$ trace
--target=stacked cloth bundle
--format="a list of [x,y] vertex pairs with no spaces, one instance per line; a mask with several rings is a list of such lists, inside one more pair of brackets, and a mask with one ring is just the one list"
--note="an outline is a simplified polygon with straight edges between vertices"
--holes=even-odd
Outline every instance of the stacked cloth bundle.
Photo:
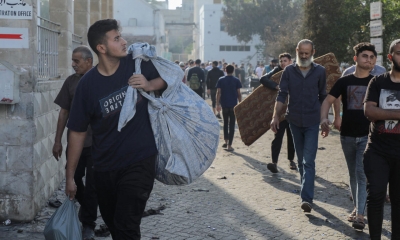
[[142,60],[147,61],[151,61],[159,73],[161,77],[168,85],[166,90],[164,90],[161,96],[156,98],[154,92],[147,93],[141,89],[128,88],[120,115],[118,130],[120,131],[126,124],[130,120],[134,117],[137,97],[137,89],[145,97],[149,100],[149,114],[153,131],[155,138],[158,151],[158,155],[156,163],[156,179],[163,183],[170,185],[178,185],[189,184],[202,175],[209,167],[215,158],[219,140],[219,133],[220,129],[218,121],[207,103],[192,90],[182,83],[184,74],[180,67],[174,63],[157,56],[154,46],[144,43],[135,43],[128,48],[128,53],[132,53],[135,64],[135,74],[141,74],[140,65]]

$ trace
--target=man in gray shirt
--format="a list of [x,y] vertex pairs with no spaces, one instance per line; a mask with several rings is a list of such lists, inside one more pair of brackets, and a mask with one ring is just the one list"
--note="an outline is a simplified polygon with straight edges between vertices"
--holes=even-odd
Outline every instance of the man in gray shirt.
[[[376,76],[380,75],[384,73],[386,73],[386,69],[383,67],[378,65],[374,65],[374,66],[372,70],[370,72],[371,75]],[[354,65],[350,67],[346,69],[345,69],[342,75],[342,77],[353,73],[355,72],[356,66]],[[374,64],[376,63],[376,59],[375,58],[375,62]]]
[[315,161],[318,144],[318,138],[320,118],[320,107],[326,96],[326,75],[325,68],[313,62],[313,56],[315,52],[313,41],[306,39],[302,39],[298,44],[296,50],[296,63],[288,66],[283,71],[280,83],[280,90],[277,97],[274,110],[273,119],[271,122],[271,130],[276,133],[279,128],[279,119],[285,108],[284,104],[289,94],[290,95],[286,114],[286,119],[289,123],[293,138],[298,161],[298,166],[301,182],[301,191],[300,193],[302,201],[301,206],[304,212],[311,212],[314,193]]

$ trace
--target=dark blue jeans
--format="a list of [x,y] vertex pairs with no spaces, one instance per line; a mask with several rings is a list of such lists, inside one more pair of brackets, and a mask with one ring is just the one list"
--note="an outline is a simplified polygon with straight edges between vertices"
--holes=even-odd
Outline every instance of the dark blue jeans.
[[315,160],[318,146],[319,124],[314,125],[309,127],[299,127],[295,125],[290,123],[289,125],[291,130],[294,142],[295,150],[297,155],[298,161],[298,167],[300,175],[301,185],[301,191],[300,193],[302,201],[305,201],[309,203],[312,203],[314,195],[315,166]]
[[135,163],[122,169],[106,172],[95,172],[95,180],[100,211],[103,219],[109,229],[114,240],[136,240],[141,238],[140,227],[142,216],[146,206],[147,201],[153,188],[155,173],[155,165],[156,155]]

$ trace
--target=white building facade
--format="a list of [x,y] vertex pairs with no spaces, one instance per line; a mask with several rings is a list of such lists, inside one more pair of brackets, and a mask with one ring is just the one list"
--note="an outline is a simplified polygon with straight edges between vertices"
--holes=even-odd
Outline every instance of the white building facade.
[[222,4],[205,4],[200,8],[199,15],[199,33],[198,44],[195,45],[198,49],[198,57],[203,61],[212,61],[216,60],[218,61],[224,59],[227,63],[235,62],[236,64],[245,63],[245,64],[250,63],[255,66],[257,62],[257,52],[256,45],[260,45],[263,43],[258,36],[253,36],[253,40],[247,43],[240,42],[234,37],[228,35],[221,24],[221,20],[223,16],[222,10],[223,6]]
[[114,2],[114,17],[120,22],[122,29],[122,36],[127,40],[129,44],[140,41],[149,43],[156,46],[157,54],[163,56],[165,52],[168,52],[168,44],[166,44],[167,38],[166,34],[164,17],[159,8],[156,7],[143,0],[119,0]]

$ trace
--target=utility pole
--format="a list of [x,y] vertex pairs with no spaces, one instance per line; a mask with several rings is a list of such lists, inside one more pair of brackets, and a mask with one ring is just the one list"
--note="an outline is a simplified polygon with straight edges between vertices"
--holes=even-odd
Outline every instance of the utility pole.
[[383,41],[382,37],[383,33],[383,26],[381,18],[382,18],[382,3],[383,2],[380,1],[376,2],[372,2],[370,5],[370,38],[371,36],[370,42],[375,45],[375,48],[378,54],[376,64],[378,65],[382,65],[383,63],[383,59],[382,55],[383,51]]

